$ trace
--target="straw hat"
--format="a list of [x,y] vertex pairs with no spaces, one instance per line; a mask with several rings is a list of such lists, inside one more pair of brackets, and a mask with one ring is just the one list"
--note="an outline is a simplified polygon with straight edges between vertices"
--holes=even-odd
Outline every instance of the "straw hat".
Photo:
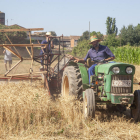
[[51,32],[47,32],[46,35],[47,36],[51,36]]
[[102,41],[96,37],[98,36],[93,35],[95,36],[91,36],[90,39],[90,43],[88,44],[93,44],[91,43],[98,40],[98,42]]

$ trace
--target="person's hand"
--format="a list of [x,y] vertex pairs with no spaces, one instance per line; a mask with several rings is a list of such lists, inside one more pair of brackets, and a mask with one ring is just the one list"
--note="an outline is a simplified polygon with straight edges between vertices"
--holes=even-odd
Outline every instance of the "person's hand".
[[74,60],[75,63],[78,63],[79,61],[79,59]]

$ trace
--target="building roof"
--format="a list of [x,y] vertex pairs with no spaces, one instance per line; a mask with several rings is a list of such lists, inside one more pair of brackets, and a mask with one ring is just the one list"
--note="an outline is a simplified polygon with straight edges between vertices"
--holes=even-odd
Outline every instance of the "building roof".
[[17,26],[21,28],[26,28],[24,27],[23,27],[17,24],[12,24],[14,25],[11,25],[8,27]]
[[81,36],[70,36],[70,39],[78,40],[80,37]]
[[45,32],[35,32],[31,35],[45,35],[47,33]]

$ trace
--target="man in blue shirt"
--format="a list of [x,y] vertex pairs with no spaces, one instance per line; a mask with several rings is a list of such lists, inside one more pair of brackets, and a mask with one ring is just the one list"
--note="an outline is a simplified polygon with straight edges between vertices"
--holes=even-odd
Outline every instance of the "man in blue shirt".
[[[113,53],[111,51],[107,46],[100,45],[99,42],[102,41],[95,36],[91,36],[90,39],[90,45],[91,43],[93,47],[89,50],[85,58],[83,59],[78,59],[74,61],[77,62],[87,62],[85,61],[89,58],[91,58],[92,61],[96,60],[94,61],[96,61],[105,59],[103,60],[106,61],[110,61],[114,59],[115,59],[115,57]],[[98,64],[94,64],[88,69],[89,79],[89,84],[90,82],[90,76],[95,74],[95,66]]]
[[[51,46],[52,42],[51,42],[49,37],[51,36],[51,32],[47,32],[46,35],[46,40],[44,40],[40,43],[42,44],[48,44],[44,46],[44,45],[41,46],[41,48],[40,55],[44,55],[42,54],[49,52],[47,53],[51,52],[52,53]],[[41,57],[41,66],[42,64],[41,68],[42,70],[43,66],[43,60]],[[50,56],[50,62],[51,60],[53,56],[53,55]]]

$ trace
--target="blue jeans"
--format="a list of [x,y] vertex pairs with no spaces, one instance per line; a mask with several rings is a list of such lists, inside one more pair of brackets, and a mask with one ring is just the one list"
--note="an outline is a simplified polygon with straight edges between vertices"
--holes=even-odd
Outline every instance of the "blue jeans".
[[[51,51],[51,55],[50,60],[51,61],[54,55],[53,55]],[[41,59],[41,65],[43,65],[43,59],[42,61],[43,57],[41,57],[40,61]],[[45,54],[41,51],[40,54],[41,55]]]
[[[43,65],[43,59],[42,61],[43,57],[40,58],[41,62],[41,65]],[[39,55],[43,55],[43,54],[42,50]]]
[[95,74],[95,66],[98,64],[93,64],[88,70],[89,82],[90,85],[90,76]]
[[[98,64],[93,64],[88,70],[89,82],[90,85],[90,76],[95,74],[95,66]],[[115,61],[110,61],[112,62],[108,62],[111,63],[115,63]]]

